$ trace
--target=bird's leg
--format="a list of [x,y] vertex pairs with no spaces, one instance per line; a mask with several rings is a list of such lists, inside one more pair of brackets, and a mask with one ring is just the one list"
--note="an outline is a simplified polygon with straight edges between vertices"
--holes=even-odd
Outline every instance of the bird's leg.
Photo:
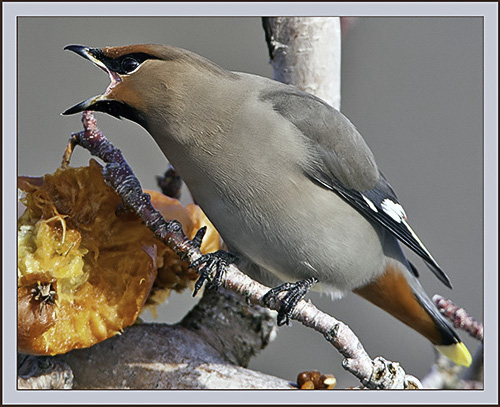
[[[287,282],[268,291],[263,298],[263,302],[268,306],[275,302],[281,301],[281,304],[278,313],[277,320],[278,326],[289,325],[294,309],[297,304],[306,294],[310,288],[318,282],[318,279],[314,277],[310,277],[310,278],[293,283]],[[286,293],[280,301],[278,295],[285,291]]]
[[[209,288],[218,288],[221,284],[223,274],[228,266],[236,260],[235,256],[228,252],[223,250],[220,250],[215,252],[204,254],[190,264],[190,268],[198,269],[199,277],[195,284],[195,288],[193,292],[193,297],[196,295],[206,281],[209,281]],[[196,244],[198,243],[196,235],[192,242]],[[199,243],[201,244],[201,239],[199,239]]]

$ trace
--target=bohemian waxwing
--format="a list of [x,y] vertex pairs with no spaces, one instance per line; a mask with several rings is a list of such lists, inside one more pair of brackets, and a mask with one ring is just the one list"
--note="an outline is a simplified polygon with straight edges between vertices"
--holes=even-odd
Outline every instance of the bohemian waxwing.
[[193,196],[219,231],[240,269],[261,282],[273,286],[284,281],[320,281],[311,288],[338,298],[348,292],[353,291],[388,312],[426,337],[445,355],[459,365],[470,365],[470,353],[424,291],[417,279],[418,273],[404,255],[399,242],[403,243],[419,255],[446,286],[451,287],[449,280],[407,222],[406,215],[393,190],[377,166],[372,153],[359,133],[347,118],[320,99],[291,86],[258,76],[227,71],[206,59],[186,50],[160,45],[135,45],[97,49],[72,44],[66,48],[88,59],[108,73],[112,82],[104,93],[82,102],[63,113],[70,114],[88,110],[100,111],[137,122],[148,131],[186,183]]

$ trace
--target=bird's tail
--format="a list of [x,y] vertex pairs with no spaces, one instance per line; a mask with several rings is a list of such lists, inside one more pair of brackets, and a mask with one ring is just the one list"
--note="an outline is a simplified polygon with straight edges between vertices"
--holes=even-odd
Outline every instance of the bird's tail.
[[469,366],[472,360],[471,355],[454,330],[430,299],[423,289],[416,277],[403,264],[390,258],[387,262],[385,273],[376,280],[353,291],[389,313],[420,333],[434,344],[439,351],[458,365]]

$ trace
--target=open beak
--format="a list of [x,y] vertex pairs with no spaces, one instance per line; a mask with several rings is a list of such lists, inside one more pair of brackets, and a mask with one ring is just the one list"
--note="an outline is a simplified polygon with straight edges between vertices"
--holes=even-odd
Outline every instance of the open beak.
[[109,101],[107,96],[116,85],[122,81],[121,77],[116,72],[112,72],[105,64],[104,62],[99,59],[99,55],[103,53],[100,50],[79,45],[68,45],[63,49],[72,51],[94,63],[97,66],[106,72],[110,76],[111,83],[103,94],[85,100],[66,110],[61,114],[65,115],[69,115],[85,111],[86,110],[91,110],[97,103]]

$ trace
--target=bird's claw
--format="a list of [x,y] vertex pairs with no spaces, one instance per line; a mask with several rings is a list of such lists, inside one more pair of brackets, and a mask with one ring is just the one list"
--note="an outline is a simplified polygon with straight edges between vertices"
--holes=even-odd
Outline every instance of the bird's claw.
[[205,235],[207,230],[207,226],[204,226],[198,230],[196,234],[192,240],[193,245],[198,249],[200,249],[202,242],[203,238]]
[[189,267],[192,268],[197,269],[200,276],[196,282],[192,297],[196,296],[196,295],[206,281],[209,281],[209,288],[218,288],[222,283],[222,276],[228,266],[236,260],[235,256],[223,250],[219,250],[219,251],[203,255],[191,263]]
[[[268,306],[280,301],[281,303],[278,311],[277,322],[278,326],[286,325],[290,325],[290,319],[297,304],[306,294],[311,287],[319,281],[315,276],[310,278],[293,283],[287,282],[268,291],[263,298],[263,302]],[[278,295],[283,292],[286,292],[285,296],[280,300],[279,300]]]

